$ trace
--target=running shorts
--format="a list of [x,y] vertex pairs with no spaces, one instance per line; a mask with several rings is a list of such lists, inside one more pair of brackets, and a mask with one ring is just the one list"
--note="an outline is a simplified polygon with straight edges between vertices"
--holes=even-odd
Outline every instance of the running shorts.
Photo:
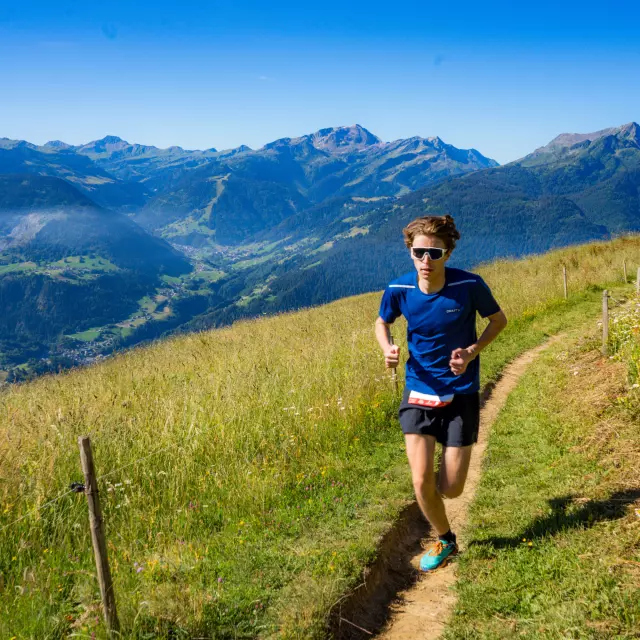
[[420,407],[408,403],[409,390],[405,389],[399,409],[399,420],[404,434],[429,435],[435,437],[438,442],[445,446],[458,447],[468,446],[477,442],[479,426],[480,401],[478,392],[467,394],[456,394],[450,404],[440,408]]

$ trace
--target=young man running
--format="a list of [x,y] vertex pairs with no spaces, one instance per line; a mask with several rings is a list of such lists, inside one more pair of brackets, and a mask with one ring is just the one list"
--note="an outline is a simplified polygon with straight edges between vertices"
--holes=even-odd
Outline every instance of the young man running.
[[[420,569],[429,571],[444,565],[457,551],[456,536],[451,530],[442,498],[455,498],[463,492],[473,445],[477,440],[479,421],[479,354],[506,326],[507,320],[488,287],[478,275],[445,266],[460,236],[452,216],[418,217],[403,230],[406,245],[410,251],[415,270],[393,281],[384,292],[376,325],[376,336],[383,351],[387,368],[399,365],[399,348],[391,343],[389,327],[400,315],[404,315],[408,324],[407,337],[409,356],[406,366],[406,385],[399,411],[417,501],[423,513],[438,535],[438,540],[421,559]],[[436,478],[434,470],[434,454],[437,441],[443,446],[440,468]],[[476,332],[476,312],[490,321],[478,340]]]

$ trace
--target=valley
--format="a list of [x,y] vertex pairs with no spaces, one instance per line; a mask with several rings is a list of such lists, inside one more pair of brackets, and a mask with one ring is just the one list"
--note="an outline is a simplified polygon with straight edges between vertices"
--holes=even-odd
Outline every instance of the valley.
[[[56,141],[40,147],[21,141],[0,140],[0,300],[9,311],[0,326],[0,369],[7,380],[21,380],[35,374],[94,361],[118,350],[174,333],[220,327],[244,319],[322,304],[338,298],[380,289],[408,264],[400,230],[418,215],[451,213],[463,235],[451,266],[467,268],[506,256],[515,257],[640,230],[640,129],[634,122],[589,134],[562,135],[518,161],[501,167],[475,150],[456,149],[436,136],[385,142],[359,125],[324,129],[304,137],[279,139],[255,151],[244,146],[229,151],[168,149],[132,144],[114,136],[76,147]],[[52,318],[38,317],[33,296]]]

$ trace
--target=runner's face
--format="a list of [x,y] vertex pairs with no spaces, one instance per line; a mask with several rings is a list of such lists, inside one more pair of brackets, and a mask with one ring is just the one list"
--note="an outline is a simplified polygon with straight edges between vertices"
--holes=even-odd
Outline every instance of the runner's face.
[[[444,258],[437,260],[431,260],[427,253],[421,262],[411,254],[414,265],[421,279],[437,279],[444,275],[445,264],[449,258],[449,253],[445,254]],[[443,240],[433,235],[419,235],[414,238],[412,246],[416,248],[425,247],[433,247],[446,249],[446,245]]]

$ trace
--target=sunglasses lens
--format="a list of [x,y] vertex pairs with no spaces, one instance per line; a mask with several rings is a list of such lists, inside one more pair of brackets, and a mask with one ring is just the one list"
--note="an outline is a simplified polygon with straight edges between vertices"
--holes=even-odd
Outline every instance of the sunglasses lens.
[[417,260],[423,260],[425,255],[428,255],[431,260],[439,260],[444,256],[445,250],[440,248],[429,247],[427,248],[413,248],[413,254]]

